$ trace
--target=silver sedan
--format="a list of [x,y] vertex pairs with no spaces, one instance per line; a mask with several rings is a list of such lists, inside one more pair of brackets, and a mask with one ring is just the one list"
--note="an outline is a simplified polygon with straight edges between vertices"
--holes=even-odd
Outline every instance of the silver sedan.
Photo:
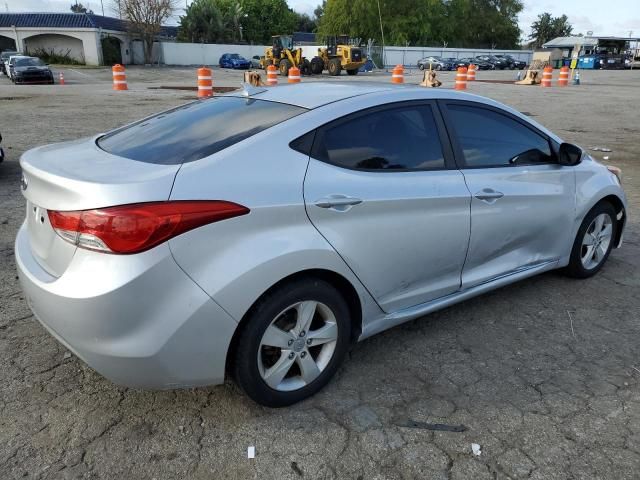
[[338,84],[306,83],[267,89],[247,87],[238,92],[182,106],[92,138],[32,149],[22,156],[22,190],[27,202],[26,218],[17,236],[15,252],[20,279],[31,309],[47,330],[75,354],[112,381],[134,387],[167,388],[220,384],[228,371],[254,401],[270,406],[286,406],[318,392],[336,372],[351,344],[386,329],[482,293],[554,268],[583,279],[600,271],[612,249],[621,244],[627,206],[617,169],[599,164],[586,153],[515,110],[485,98],[452,91],[380,84]]

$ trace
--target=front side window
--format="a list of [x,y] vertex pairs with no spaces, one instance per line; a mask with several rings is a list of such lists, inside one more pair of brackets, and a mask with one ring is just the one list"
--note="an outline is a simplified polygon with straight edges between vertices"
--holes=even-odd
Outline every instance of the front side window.
[[107,152],[127,158],[148,163],[163,164],[177,164],[194,161],[213,154],[286,120],[306,111],[304,108],[282,103],[236,97],[215,97],[204,101],[193,102],[177,108],[140,121],[107,134],[98,139],[98,146]]
[[440,138],[431,105],[418,105],[392,108],[365,113],[332,124],[319,130],[314,143],[313,156],[318,159],[341,167],[352,169],[381,171],[386,170],[420,170],[443,169],[445,164]]
[[552,163],[553,159],[548,139],[510,117],[486,108],[456,104],[448,104],[449,119],[453,126],[460,146],[463,152],[465,165],[473,168],[540,164],[545,163]]

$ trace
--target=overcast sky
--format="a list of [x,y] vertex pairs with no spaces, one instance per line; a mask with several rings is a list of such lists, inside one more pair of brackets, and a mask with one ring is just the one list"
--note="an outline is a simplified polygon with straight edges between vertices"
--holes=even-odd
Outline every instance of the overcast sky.
[[[519,18],[521,27],[526,37],[530,32],[530,26],[538,14],[547,11],[555,16],[563,14],[567,14],[576,34],[591,31],[596,35],[628,36],[631,30],[634,36],[640,36],[640,8],[637,0],[565,0],[552,2],[551,0],[524,0],[525,7]],[[75,0],[0,0],[0,10],[12,12],[39,12],[68,11],[71,4]],[[312,14],[315,7],[321,0],[288,0],[289,5],[297,11]],[[102,13],[100,0],[79,0],[98,14]],[[113,0],[103,0],[106,15],[110,15],[109,6]],[[191,0],[178,0],[188,2]]]

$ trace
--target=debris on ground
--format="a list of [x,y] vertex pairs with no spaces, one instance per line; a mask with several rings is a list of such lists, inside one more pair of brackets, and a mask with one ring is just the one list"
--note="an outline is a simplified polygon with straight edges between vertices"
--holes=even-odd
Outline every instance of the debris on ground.
[[480,445],[476,443],[472,443],[471,448],[472,446],[472,451],[474,455],[479,456],[482,454]]
[[463,425],[451,425],[434,423],[421,422],[409,419],[405,422],[397,422],[396,425],[400,427],[422,429],[436,431],[463,432],[467,430],[467,427]]

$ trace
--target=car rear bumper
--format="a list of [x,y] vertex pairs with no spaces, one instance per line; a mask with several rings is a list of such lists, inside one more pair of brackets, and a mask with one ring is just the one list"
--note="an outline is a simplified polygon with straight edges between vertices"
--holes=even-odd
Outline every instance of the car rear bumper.
[[90,366],[115,383],[131,387],[161,389],[216,384],[224,382],[226,354],[237,324],[235,320],[197,286],[176,264],[166,243],[136,256],[107,255],[78,249],[66,271],[58,278],[50,276],[37,262],[31,251],[26,225],[22,225],[17,236],[15,250],[17,267],[21,284],[30,307],[39,321],[51,334]]

